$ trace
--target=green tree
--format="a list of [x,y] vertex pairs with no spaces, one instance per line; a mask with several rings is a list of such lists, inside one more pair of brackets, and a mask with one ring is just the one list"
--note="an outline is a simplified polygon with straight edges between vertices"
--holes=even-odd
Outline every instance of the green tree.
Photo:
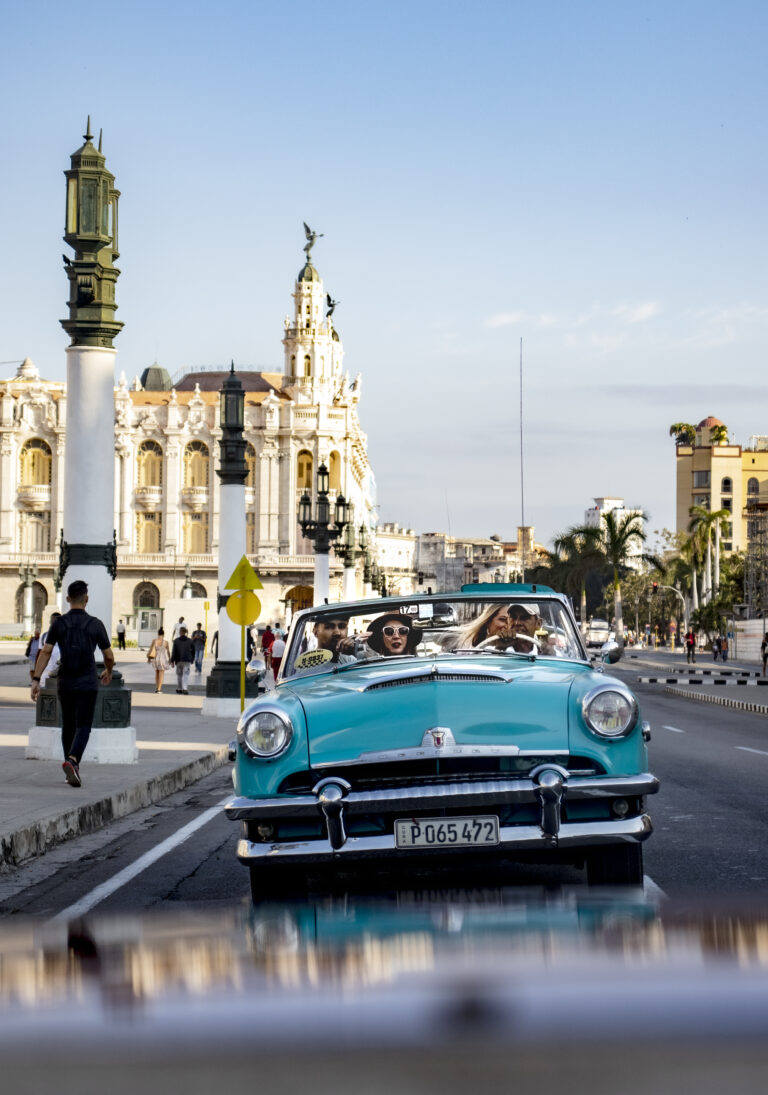
[[[699,557],[703,556],[705,569],[702,590],[702,602],[707,602],[717,595],[720,582],[720,538],[723,533],[727,533],[728,521],[732,516],[730,511],[723,509],[711,511],[705,506],[698,505],[690,507],[688,531],[691,536],[696,538],[699,550]],[[715,544],[715,563],[713,580],[712,559],[712,545],[713,537]]]
[[638,553],[637,548],[645,543],[647,536],[643,529],[643,521],[647,521],[647,515],[643,513],[626,513],[621,516],[608,510],[602,517],[601,553],[612,574],[614,601],[615,633],[618,641],[622,643],[624,634],[621,589],[621,575],[630,562],[639,558],[660,568],[662,564],[655,555],[643,552]]
[[728,428],[724,425],[718,425],[710,429],[710,439],[713,445],[726,445],[728,442]]
[[695,426],[689,423],[682,422],[678,422],[671,425],[669,429],[669,435],[674,436],[676,445],[694,445],[696,434]]
[[601,531],[598,526],[573,526],[555,538],[554,547],[564,571],[567,592],[574,594],[578,592],[580,599],[580,620],[582,631],[586,628],[587,617],[587,596],[586,585],[588,576],[601,568],[604,564],[604,558],[601,548]]

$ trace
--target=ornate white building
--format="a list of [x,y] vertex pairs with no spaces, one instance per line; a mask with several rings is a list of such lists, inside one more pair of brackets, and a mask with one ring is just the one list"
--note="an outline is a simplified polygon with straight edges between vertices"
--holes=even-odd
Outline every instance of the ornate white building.
[[[326,295],[319,274],[308,259],[300,272],[293,292],[293,314],[285,318],[283,372],[237,371],[245,390],[247,553],[264,583],[261,620],[284,621],[291,611],[312,602],[313,560],[311,543],[303,538],[297,522],[298,499],[305,490],[314,496],[319,463],[328,466],[332,501],[340,492],[353,504],[355,524],[374,525],[375,484],[358,415],[362,381],[343,372],[343,346],[326,310]],[[129,387],[123,375],[115,391],[115,528],[118,568],[113,600],[113,623],[122,616],[129,628],[155,632],[163,606],[191,590],[210,604],[211,622],[215,619],[217,550],[226,530],[219,527],[219,482],[218,478],[219,392],[228,369],[189,371],[174,385],[165,371],[155,365]],[[53,607],[63,504],[63,476],[67,418],[66,384],[44,380],[28,358],[12,378],[0,382],[0,625],[22,622],[24,586],[18,567],[38,567],[33,588],[37,622],[47,618],[46,606]],[[343,563],[331,552],[331,593],[340,595]],[[360,563],[356,592],[364,593]]]

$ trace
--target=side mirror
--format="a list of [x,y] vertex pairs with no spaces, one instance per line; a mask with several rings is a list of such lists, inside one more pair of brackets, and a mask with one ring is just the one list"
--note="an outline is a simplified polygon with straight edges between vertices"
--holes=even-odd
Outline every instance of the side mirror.
[[603,663],[614,664],[618,662],[621,658],[623,653],[623,646],[614,640],[610,640],[601,647],[601,659]]
[[246,665],[245,670],[246,676],[251,680],[255,679],[259,681],[263,680],[266,675],[266,666],[264,660],[254,655]]

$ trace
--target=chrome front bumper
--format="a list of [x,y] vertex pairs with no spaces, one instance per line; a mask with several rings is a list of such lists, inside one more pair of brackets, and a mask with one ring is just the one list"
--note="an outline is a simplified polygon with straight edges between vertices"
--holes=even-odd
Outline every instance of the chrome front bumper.
[[567,771],[556,764],[544,763],[526,778],[457,782],[355,792],[343,778],[330,776],[320,780],[311,793],[258,800],[235,796],[224,809],[231,820],[267,823],[273,819],[325,818],[326,838],[286,842],[262,843],[241,839],[238,844],[238,858],[245,863],[266,859],[305,862],[324,860],[340,855],[368,857],[415,854],[396,847],[393,834],[348,838],[344,820],[350,816],[397,812],[402,817],[427,810],[500,808],[518,804],[537,804],[541,810],[539,825],[502,826],[500,830],[500,844],[493,849],[534,849],[645,840],[653,832],[649,815],[584,822],[563,821],[560,813],[563,799],[575,800],[643,797],[658,791],[659,781],[649,773],[620,777],[570,777]]

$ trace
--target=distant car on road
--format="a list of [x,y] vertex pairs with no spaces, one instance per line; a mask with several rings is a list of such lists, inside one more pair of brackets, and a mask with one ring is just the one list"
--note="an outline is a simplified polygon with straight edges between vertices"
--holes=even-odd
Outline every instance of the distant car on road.
[[603,619],[593,618],[588,623],[586,634],[586,643],[588,647],[601,647],[612,638],[611,630],[608,621]]

